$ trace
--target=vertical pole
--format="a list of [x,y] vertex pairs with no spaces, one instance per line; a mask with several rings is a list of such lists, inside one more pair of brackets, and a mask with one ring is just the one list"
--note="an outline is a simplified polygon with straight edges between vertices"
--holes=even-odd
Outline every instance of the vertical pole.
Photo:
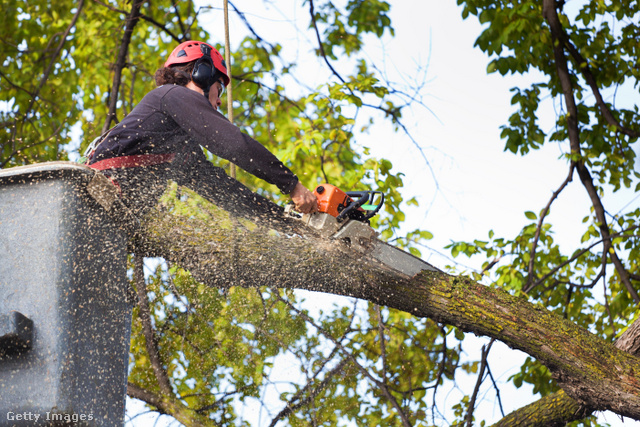
[[[226,91],[227,95],[227,118],[232,124],[234,120],[233,115],[233,99],[232,92],[231,71],[231,54],[230,45],[229,28],[228,5],[228,0],[224,0],[224,16],[225,38],[225,60],[228,74],[230,81]],[[232,162],[230,165],[230,176],[235,179],[236,177],[236,166]]]

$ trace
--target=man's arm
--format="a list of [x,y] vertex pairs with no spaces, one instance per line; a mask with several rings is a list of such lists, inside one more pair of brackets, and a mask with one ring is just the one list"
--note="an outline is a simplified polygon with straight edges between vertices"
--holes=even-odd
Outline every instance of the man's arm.
[[214,109],[205,97],[192,90],[179,86],[175,86],[164,95],[163,102],[163,109],[189,136],[217,156],[221,157],[234,163],[243,169],[259,178],[277,186],[283,194],[290,194],[294,189],[297,183],[297,177],[286,166],[261,144],[249,136],[241,132],[239,128],[231,123],[221,114]]
[[261,144],[249,136],[241,132],[239,128],[231,123],[221,114],[214,109],[206,98],[196,92],[176,85],[175,89],[169,90],[163,99],[163,109],[181,128],[195,140],[214,154],[230,161],[257,177],[277,186],[283,194],[290,194],[297,210],[303,213],[309,213],[317,211],[317,201],[315,196],[299,182],[297,177],[280,160]]

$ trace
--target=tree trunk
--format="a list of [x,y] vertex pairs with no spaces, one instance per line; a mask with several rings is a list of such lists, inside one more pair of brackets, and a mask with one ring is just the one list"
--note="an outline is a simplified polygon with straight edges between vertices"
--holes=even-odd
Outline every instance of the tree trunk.
[[465,277],[454,277],[438,271],[424,271],[412,278],[402,277],[351,251],[339,242],[320,239],[313,231],[298,227],[283,219],[270,218],[270,230],[248,219],[230,217],[228,212],[198,203],[198,212],[184,210],[177,198],[167,197],[145,218],[137,249],[147,256],[160,256],[189,270],[197,280],[214,287],[242,286],[247,287],[265,286],[303,289],[355,297],[455,326],[464,331],[495,338],[536,358],[550,369],[567,395],[593,410],[608,410],[640,421],[640,374],[640,360],[570,322],[522,298],[514,297],[499,289],[481,285]]

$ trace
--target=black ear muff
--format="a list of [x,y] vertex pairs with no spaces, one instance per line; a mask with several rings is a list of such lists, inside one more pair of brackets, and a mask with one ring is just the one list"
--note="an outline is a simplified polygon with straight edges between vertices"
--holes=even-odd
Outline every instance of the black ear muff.
[[201,44],[200,46],[203,56],[198,59],[194,65],[191,77],[192,81],[204,91],[207,97],[211,86],[214,84],[216,71],[210,54],[211,50],[207,45]]

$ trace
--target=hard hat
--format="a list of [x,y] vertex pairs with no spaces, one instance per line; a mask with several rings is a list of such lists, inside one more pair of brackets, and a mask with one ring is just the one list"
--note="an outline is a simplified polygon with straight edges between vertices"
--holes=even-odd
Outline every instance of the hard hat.
[[164,67],[170,67],[171,65],[188,63],[197,60],[192,76],[193,81],[200,86],[205,85],[211,86],[214,83],[207,81],[213,79],[218,73],[222,76],[225,87],[229,84],[230,80],[225,62],[219,51],[209,44],[198,41],[188,41],[180,44],[173,50],[164,64]]

